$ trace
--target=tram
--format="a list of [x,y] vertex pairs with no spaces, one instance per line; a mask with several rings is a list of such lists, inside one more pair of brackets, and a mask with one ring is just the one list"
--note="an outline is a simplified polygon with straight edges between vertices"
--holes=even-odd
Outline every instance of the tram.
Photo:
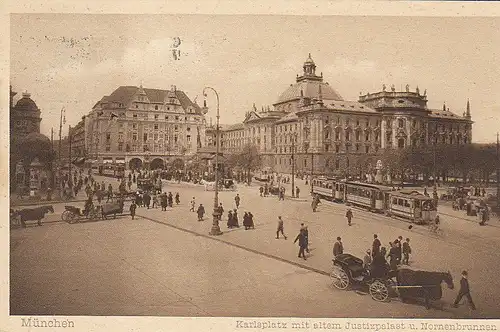
[[359,182],[345,182],[345,203],[359,206],[374,212],[383,212],[385,211],[389,193],[392,189],[391,187],[380,185],[370,184]]
[[437,209],[432,198],[424,195],[416,191],[397,191],[392,187],[381,185],[353,181],[337,180],[333,178],[319,177],[312,180],[312,195],[328,201],[337,202],[360,207],[376,213],[383,213],[389,216],[400,217],[419,224],[423,224],[428,223],[434,220],[437,214]]
[[437,214],[437,209],[432,198],[424,195],[416,191],[407,192],[403,191],[390,192],[390,199],[387,203],[386,215],[397,216],[407,219],[409,219],[416,223],[421,224],[429,223],[435,219]]

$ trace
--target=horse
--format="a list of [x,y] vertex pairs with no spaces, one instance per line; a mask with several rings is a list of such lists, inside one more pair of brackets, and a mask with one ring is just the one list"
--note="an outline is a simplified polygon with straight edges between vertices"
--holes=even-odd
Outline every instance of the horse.
[[211,190],[215,190],[215,182],[209,182],[202,179],[200,182],[201,185],[204,185],[205,189],[205,191]]
[[416,286],[405,288],[407,287],[398,288],[400,298],[402,302],[409,298],[424,298],[426,308],[430,310],[430,301],[441,299],[442,293],[441,283],[445,282],[449,289],[454,289],[454,285],[452,276],[450,272],[439,272],[417,271],[409,269],[399,269],[396,273],[396,278],[398,286]]
[[120,199],[116,202],[107,204],[103,204],[100,208],[101,215],[104,220],[107,220],[107,216],[113,214],[115,219],[117,213],[123,213],[124,207],[124,200]]
[[43,206],[35,208],[25,209],[17,211],[14,211],[13,215],[15,218],[19,217],[21,222],[22,227],[25,228],[26,226],[26,221],[36,220],[38,225],[42,226],[41,220],[44,218],[46,213],[49,212],[54,213],[54,210],[52,205],[46,205],[48,206]]

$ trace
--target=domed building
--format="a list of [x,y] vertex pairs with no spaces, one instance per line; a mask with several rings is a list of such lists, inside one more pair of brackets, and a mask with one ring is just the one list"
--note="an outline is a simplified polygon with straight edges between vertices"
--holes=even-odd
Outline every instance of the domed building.
[[433,144],[463,145],[471,142],[472,123],[470,104],[467,100],[466,107],[457,114],[451,111],[445,106],[439,110],[427,108],[427,91],[421,93],[418,87],[412,92],[407,84],[405,91],[396,91],[393,84],[388,92],[384,84],[381,91],[370,94],[361,95],[357,101],[347,101],[327,83],[323,79],[323,74],[316,75],[316,66],[310,54],[303,65],[303,73],[281,94],[273,105],[274,109],[267,107],[260,111],[254,106],[252,111],[247,112],[242,128],[223,130],[221,146],[226,153],[238,153],[245,144],[251,144],[257,147],[261,156],[262,168],[280,173],[291,173],[293,160],[295,165],[295,172],[302,173],[326,174],[340,176],[359,175],[373,167],[385,149],[402,149],[408,147],[426,147]]
[[21,97],[14,106],[14,97],[18,94],[10,89],[10,154],[11,180],[10,184],[11,190],[20,189],[36,186],[39,189],[46,189],[49,185],[51,163],[54,156],[49,138],[40,133],[41,111],[33,100],[28,92],[23,93]]

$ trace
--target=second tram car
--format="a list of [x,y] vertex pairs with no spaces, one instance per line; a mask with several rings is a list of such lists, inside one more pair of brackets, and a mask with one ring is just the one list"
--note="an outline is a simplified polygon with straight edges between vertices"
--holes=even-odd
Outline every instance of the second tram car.
[[367,209],[371,211],[380,212],[385,211],[386,207],[386,203],[388,199],[388,193],[392,190],[391,187],[380,185],[370,184],[358,182],[345,182],[345,201],[346,203],[362,207]]
[[406,192],[402,191],[390,192],[390,197],[387,203],[387,208],[386,213],[389,215],[399,216],[419,224],[424,224],[434,220],[437,214],[437,209],[432,198],[421,194],[416,191]]

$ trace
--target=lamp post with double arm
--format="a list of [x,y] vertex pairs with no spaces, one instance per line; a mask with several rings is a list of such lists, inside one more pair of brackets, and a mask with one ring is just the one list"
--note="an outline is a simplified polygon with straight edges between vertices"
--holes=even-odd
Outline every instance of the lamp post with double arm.
[[[212,227],[209,233],[211,235],[221,235],[222,233],[220,229],[219,222],[219,217],[221,217],[219,213],[218,190],[218,183],[219,179],[218,175],[219,167],[219,110],[219,96],[216,90],[210,87],[205,87],[203,90],[203,94],[205,98],[207,97],[206,91],[209,90],[213,91],[215,93],[217,102],[216,127],[216,144],[215,167],[215,189],[214,200],[213,221]],[[206,105],[206,99],[204,100],[204,113],[206,113],[208,109]]]

